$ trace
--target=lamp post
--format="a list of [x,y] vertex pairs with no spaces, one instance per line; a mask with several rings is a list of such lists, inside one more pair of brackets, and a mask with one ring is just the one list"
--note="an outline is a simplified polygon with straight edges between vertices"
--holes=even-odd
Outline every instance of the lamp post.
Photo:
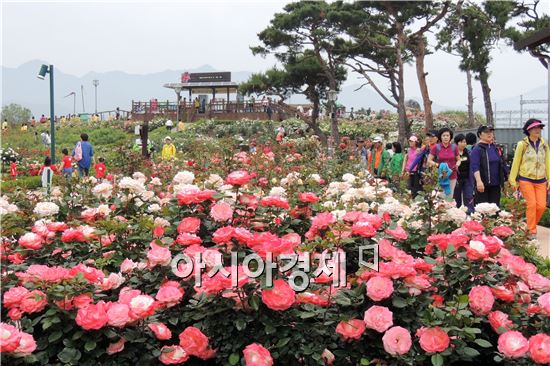
[[51,142],[50,146],[51,150],[50,152],[51,156],[51,161],[52,165],[55,164],[55,125],[54,102],[54,69],[53,65],[44,65],[44,63],[41,67],[39,72],[37,76],[39,79],[44,80],[47,73],[49,73],[50,85],[50,126]]
[[330,103],[331,117],[331,133],[335,143],[339,145],[339,135],[337,129],[336,108],[336,102],[338,93],[336,90],[332,89],[328,91],[328,99]]
[[95,79],[94,81],[93,79],[93,84],[95,88],[95,114],[97,114],[97,87],[99,84],[99,80]]
[[176,111],[176,124],[179,123],[180,106],[181,94],[182,88],[180,87],[175,87],[174,90],[177,96]]

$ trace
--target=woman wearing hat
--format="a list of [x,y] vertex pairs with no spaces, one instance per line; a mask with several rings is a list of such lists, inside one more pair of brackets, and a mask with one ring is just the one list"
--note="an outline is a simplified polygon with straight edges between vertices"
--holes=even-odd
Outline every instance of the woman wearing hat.
[[161,154],[161,158],[164,160],[169,160],[174,159],[176,154],[176,150],[175,146],[172,142],[171,138],[168,136],[164,138],[164,143]]
[[550,149],[547,144],[541,136],[542,129],[545,125],[539,120],[535,119],[529,119],[523,127],[523,131],[526,136],[523,140],[519,141],[516,148],[509,180],[510,184],[516,189],[519,187],[520,192],[525,198],[527,206],[526,216],[528,229],[532,235],[536,235],[537,229],[537,225],[541,218],[546,208],[547,192],[549,186],[547,181],[550,177]]

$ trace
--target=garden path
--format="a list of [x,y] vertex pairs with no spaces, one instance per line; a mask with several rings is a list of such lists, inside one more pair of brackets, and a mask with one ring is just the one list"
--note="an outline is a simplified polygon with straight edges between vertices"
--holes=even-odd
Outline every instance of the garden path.
[[539,254],[540,254],[546,258],[550,258],[550,228],[543,227],[538,225],[537,230],[537,234],[538,248]]

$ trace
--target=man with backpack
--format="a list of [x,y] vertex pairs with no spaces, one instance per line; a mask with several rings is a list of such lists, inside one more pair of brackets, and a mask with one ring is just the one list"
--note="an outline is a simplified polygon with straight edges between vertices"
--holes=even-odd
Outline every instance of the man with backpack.
[[80,135],[81,141],[78,142],[74,150],[72,155],[74,159],[78,164],[79,177],[85,176],[89,176],[89,170],[93,160],[95,165],[95,160],[93,157],[93,150],[92,146],[88,141],[88,136],[85,132]]

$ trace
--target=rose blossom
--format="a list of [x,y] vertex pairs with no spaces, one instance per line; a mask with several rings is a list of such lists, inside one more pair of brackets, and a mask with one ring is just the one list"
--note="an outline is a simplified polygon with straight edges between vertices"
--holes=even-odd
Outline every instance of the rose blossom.
[[15,351],[18,347],[20,343],[22,337],[22,333],[18,329],[11,325],[6,323],[1,322],[0,325],[0,348],[2,352],[11,352]]
[[376,330],[380,333],[384,332],[393,325],[393,314],[387,307],[374,305],[367,310],[364,314],[364,321],[367,328]]
[[550,336],[546,334],[541,333],[530,337],[529,342],[529,352],[532,360],[537,363],[542,364],[546,364],[550,363]]
[[27,288],[21,286],[17,286],[9,289],[8,291],[4,292],[3,302],[4,306],[9,309],[19,305],[23,298],[30,292]]
[[213,205],[211,209],[210,214],[213,219],[218,222],[221,222],[229,220],[233,217],[233,210],[229,204],[225,202],[221,201]]
[[180,345],[189,355],[193,355],[199,357],[203,359],[207,359],[213,357],[216,351],[211,349],[208,346],[209,341],[206,335],[204,335],[197,327],[190,326],[185,329],[179,336],[180,341]]
[[163,346],[161,350],[161,354],[159,358],[160,362],[166,365],[176,364],[180,364],[186,362],[189,358],[189,356],[183,348],[177,345],[170,346]]
[[493,306],[494,302],[494,297],[491,290],[488,286],[475,286],[470,290],[469,295],[469,304],[474,314],[479,315],[484,315],[488,314],[491,310]]
[[537,303],[542,307],[547,314],[548,315],[550,315],[550,292],[548,292],[542,295],[537,299]]
[[123,349],[124,351],[124,347],[126,340],[126,339],[122,337],[120,340],[114,343],[110,343],[106,351],[108,355],[111,355],[122,351]]
[[129,322],[132,320],[129,315],[130,309],[127,304],[116,303],[112,303],[107,311],[108,323],[111,326],[122,328]]
[[45,217],[55,215],[59,213],[59,206],[56,204],[52,202],[38,202],[33,211],[36,214],[40,217]]
[[404,328],[399,326],[395,326],[386,331],[382,339],[385,351],[394,356],[406,354],[410,349],[412,345],[412,341],[411,336],[408,330]]
[[31,354],[35,350],[37,346],[35,341],[33,337],[33,335],[23,332],[21,332],[21,338],[18,347],[13,353],[19,357],[23,357]]
[[86,330],[96,330],[101,328],[105,326],[108,322],[108,317],[106,311],[106,304],[102,301],[100,301],[96,304],[91,304],[78,310],[75,320],[77,324]]
[[131,311],[130,314],[131,317],[136,320],[138,319],[147,317],[151,315],[155,312],[156,302],[151,296],[147,295],[138,295],[130,300],[129,306]]
[[170,250],[166,247],[162,247],[152,242],[150,245],[151,249],[149,251],[147,255],[148,260],[151,267],[155,267],[156,265],[165,266],[169,265],[172,258]]
[[267,307],[273,310],[279,311],[288,309],[294,304],[296,296],[295,292],[290,286],[287,282],[281,279],[278,279],[273,282],[273,287],[270,289],[265,289],[261,291],[262,300]]
[[225,180],[225,184],[236,185],[241,186],[247,184],[252,178],[247,172],[243,170],[238,170],[240,171],[235,171],[229,174]]
[[155,297],[159,302],[162,306],[171,307],[177,305],[180,301],[184,295],[184,291],[179,285],[176,281],[169,281],[161,285]]
[[149,324],[148,325],[149,329],[154,333],[155,337],[159,340],[166,340],[171,339],[172,335],[171,331],[170,330],[165,324],[161,323],[151,323]]
[[352,319],[348,321],[343,321],[338,324],[336,328],[336,332],[340,334],[343,338],[345,340],[360,339],[366,328],[364,321],[360,319]]
[[243,351],[244,358],[245,360],[246,366],[273,366],[273,360],[270,353],[266,348],[261,345],[257,343],[252,343],[245,347]]
[[489,313],[487,317],[491,326],[495,331],[495,332],[500,333],[499,328],[506,328],[504,329],[509,330],[513,327],[513,323],[510,319],[509,321],[508,315],[504,313],[501,311],[493,311]]
[[370,278],[367,282],[366,286],[367,296],[375,301],[380,301],[389,298],[392,294],[394,290],[393,285],[393,281],[385,277],[378,276]]
[[19,305],[20,309],[24,312],[29,313],[33,313],[42,311],[46,307],[47,303],[47,297],[45,293],[39,290],[33,290],[24,296],[21,301]]
[[19,245],[26,248],[36,250],[42,248],[43,238],[39,235],[32,232],[29,232],[20,237],[18,241]]
[[512,358],[518,358],[524,356],[529,349],[529,344],[527,339],[520,332],[516,331],[507,331],[499,336],[498,343],[498,350],[502,353],[507,357]]
[[177,228],[178,233],[195,233],[199,231],[201,223],[201,219],[194,217],[187,217],[183,219],[182,219]]
[[439,327],[429,328],[423,328],[418,329],[417,334],[420,338],[419,342],[422,349],[427,352],[430,353],[442,352],[448,348],[450,343],[450,338],[444,330]]

